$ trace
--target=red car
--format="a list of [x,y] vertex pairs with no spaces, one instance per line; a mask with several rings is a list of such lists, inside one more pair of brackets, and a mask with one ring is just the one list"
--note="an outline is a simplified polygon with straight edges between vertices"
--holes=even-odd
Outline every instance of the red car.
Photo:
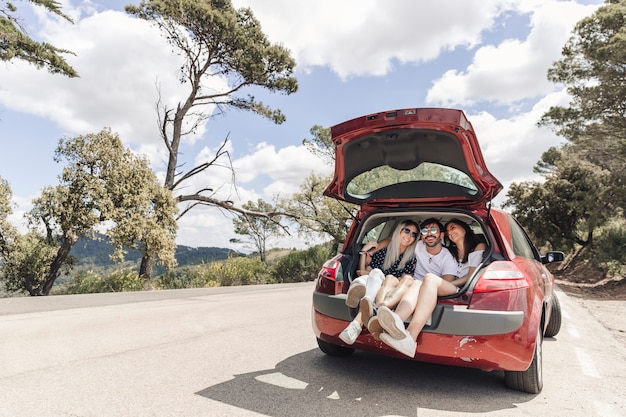
[[453,218],[464,220],[487,245],[482,263],[458,294],[439,298],[429,323],[419,335],[414,360],[482,369],[486,371],[503,370],[507,387],[536,394],[542,390],[542,340],[557,334],[561,325],[561,312],[554,288],[554,278],[544,264],[563,261],[563,252],[550,252],[542,257],[523,229],[509,213],[491,206],[491,201],[502,189],[502,185],[487,169],[473,128],[462,110],[435,108],[412,108],[371,114],[347,121],[330,128],[336,151],[335,174],[324,195],[360,206],[339,254],[325,263],[319,274],[313,296],[313,327],[320,349],[326,354],[340,356],[351,354],[356,349],[404,358],[406,357],[372,336],[366,327],[353,345],[347,345],[338,337],[357,312],[345,305],[346,293],[356,274],[359,250],[368,241],[378,241],[389,236],[399,222],[408,219],[418,222],[433,217],[444,223]]

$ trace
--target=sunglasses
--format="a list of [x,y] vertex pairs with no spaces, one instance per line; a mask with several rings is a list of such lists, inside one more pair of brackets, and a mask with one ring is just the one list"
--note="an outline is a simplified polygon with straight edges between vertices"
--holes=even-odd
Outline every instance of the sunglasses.
[[421,234],[425,236],[429,234],[437,235],[439,233],[439,229],[436,227],[433,227],[429,228],[423,228],[420,230]]
[[402,232],[406,233],[404,234],[409,234],[414,238],[416,238],[418,234],[410,229],[405,227],[405,228],[402,229]]

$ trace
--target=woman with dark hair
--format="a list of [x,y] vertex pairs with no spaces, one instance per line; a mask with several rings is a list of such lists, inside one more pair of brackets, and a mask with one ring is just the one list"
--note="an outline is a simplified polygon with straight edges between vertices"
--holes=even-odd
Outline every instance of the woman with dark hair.
[[346,304],[351,307],[359,306],[359,310],[353,320],[339,336],[346,344],[353,344],[362,330],[364,323],[368,323],[374,312],[374,304],[377,298],[384,296],[378,294],[382,284],[387,276],[399,278],[406,275],[412,277],[416,265],[415,248],[418,241],[418,224],[411,220],[406,220],[397,225],[391,237],[379,242],[370,242],[364,245],[360,252],[359,267],[357,272],[361,275],[353,281],[347,295]]
[[[381,340],[398,351],[410,357],[414,357],[417,345],[416,341],[419,334],[430,317],[436,305],[438,296],[448,296],[457,293],[472,275],[475,269],[480,265],[486,245],[480,242],[467,224],[461,220],[453,219],[448,222],[445,228],[446,236],[451,243],[449,249],[457,263],[457,274],[449,281],[431,273],[426,274],[422,282],[415,282],[406,292],[394,311],[385,307],[379,307],[377,314],[378,320],[385,332],[380,335]],[[408,328],[405,329],[404,322],[411,317]]]

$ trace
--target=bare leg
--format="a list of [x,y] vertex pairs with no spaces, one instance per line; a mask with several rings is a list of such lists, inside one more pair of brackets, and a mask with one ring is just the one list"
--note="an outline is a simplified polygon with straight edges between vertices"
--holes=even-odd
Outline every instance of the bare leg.
[[394,289],[395,287],[399,285],[399,280],[395,276],[391,275],[387,275],[384,280],[381,287],[377,293],[375,301],[375,304],[379,306],[383,303],[388,293]]
[[449,295],[453,294],[457,291],[457,287],[453,284],[433,274],[427,274],[424,278],[419,294],[417,298],[417,303],[412,316],[411,320],[407,329],[413,340],[418,340],[416,339],[434,310],[437,302],[437,295]]
[[396,314],[404,321],[405,321],[413,314],[416,307],[418,297],[422,284],[422,280],[414,280],[409,287],[405,292],[402,298],[398,304],[395,310]]
[[391,289],[385,294],[384,298],[379,305],[383,305],[391,309],[395,309],[398,304],[407,290],[412,285],[414,280],[412,276],[404,275],[399,281],[398,285]]

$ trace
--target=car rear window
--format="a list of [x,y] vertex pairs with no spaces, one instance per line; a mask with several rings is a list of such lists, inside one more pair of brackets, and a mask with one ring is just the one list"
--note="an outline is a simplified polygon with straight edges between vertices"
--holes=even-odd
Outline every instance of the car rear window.
[[406,170],[401,170],[388,166],[382,166],[376,167],[357,176],[348,184],[346,190],[349,195],[357,198],[369,195],[374,191],[404,183],[412,183],[419,186],[419,182],[426,183],[439,182],[463,187],[466,191],[467,195],[476,195],[478,191],[477,187],[469,176],[461,171],[447,166],[438,164],[425,162],[412,169]]

